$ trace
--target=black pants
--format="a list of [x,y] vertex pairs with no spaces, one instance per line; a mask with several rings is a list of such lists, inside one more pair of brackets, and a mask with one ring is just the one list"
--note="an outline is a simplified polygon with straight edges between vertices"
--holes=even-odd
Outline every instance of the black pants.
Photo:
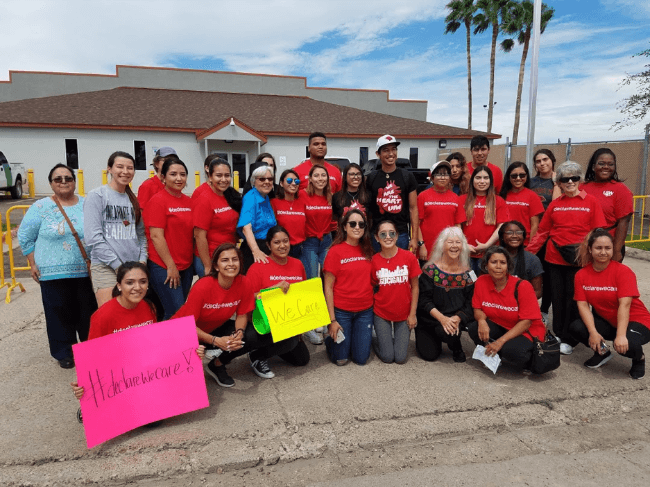
[[[650,330],[642,324],[630,321],[627,328],[626,337],[628,341],[628,351],[624,356],[636,361],[643,357],[643,350],[642,346],[650,341]],[[585,324],[580,318],[572,322],[569,327],[569,332],[573,338],[584,345],[589,348],[589,332]],[[598,315],[594,313],[594,321],[597,332],[606,340],[615,340],[617,329],[604,319]]]
[[415,329],[416,350],[419,356],[426,361],[434,361],[439,357],[442,352],[442,342],[446,343],[451,351],[462,350],[460,335],[448,335],[444,330],[440,322],[436,320],[429,320],[433,322],[433,325],[420,321]]
[[545,243],[540,250],[536,255],[541,261],[544,272],[542,276],[543,281],[542,282],[543,286],[542,293],[542,299],[540,308],[543,313],[548,313],[551,305],[551,285],[550,268],[550,264],[546,262],[545,256],[546,252],[546,248],[547,244]]
[[[250,267],[254,262],[254,258],[251,250],[248,244],[246,239],[244,238],[240,247],[242,254],[243,261],[241,269],[243,274],[245,275]],[[261,239],[256,239],[256,242],[260,250],[265,253],[268,254],[269,251],[265,240]]]
[[[273,344],[272,334],[260,335],[255,329],[252,323],[249,323],[245,329],[243,341],[244,345],[241,349],[229,352],[225,351],[220,355],[219,359],[222,364],[226,365],[239,356],[249,353],[251,361],[261,360],[265,360],[276,355],[281,355],[289,353],[298,345],[299,341],[298,337],[293,337]],[[212,336],[219,337],[227,336],[235,332],[235,322],[229,319],[226,323],[211,332]]]
[[[534,347],[533,342],[523,335],[520,335],[506,342],[501,349],[499,353],[501,359],[506,360],[517,367],[522,369],[530,367]],[[508,330],[490,320],[487,320],[490,332],[489,337],[491,341],[499,340]],[[468,326],[468,333],[476,345],[487,345],[478,337],[478,321],[473,321]]]
[[92,287],[90,277],[47,280],[40,281],[40,285],[50,351],[52,357],[58,360],[72,358],[72,345],[77,343],[77,333],[80,341],[86,341],[88,337],[91,316],[97,309],[97,302]]
[[575,275],[580,268],[573,266],[565,265],[549,264],[550,268],[551,292],[551,297],[553,309],[553,331],[556,336],[569,345],[574,346],[578,343],[572,338],[568,332],[569,325],[575,320],[579,318],[579,314],[576,302],[574,300],[574,281]]

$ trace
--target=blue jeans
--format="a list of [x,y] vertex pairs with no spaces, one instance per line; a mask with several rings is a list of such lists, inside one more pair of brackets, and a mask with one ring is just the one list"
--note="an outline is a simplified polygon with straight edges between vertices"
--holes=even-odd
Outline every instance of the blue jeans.
[[[398,235],[397,244],[396,242],[397,247],[401,248],[405,250],[409,250],[410,237],[408,233],[401,233]],[[378,253],[381,249],[379,242],[376,239],[374,235],[372,236],[371,241],[374,251]]]
[[307,238],[303,244],[302,253],[300,259],[304,266],[307,278],[308,279],[319,276],[319,265],[322,268],[328,250],[332,242],[331,235],[328,233],[321,239],[314,237]]
[[336,319],[342,328],[345,339],[339,344],[327,336],[325,340],[326,349],[331,360],[335,363],[340,360],[347,360],[351,357],[353,361],[359,365],[365,365],[370,355],[372,331],[373,319],[374,316],[372,307],[365,310],[357,312],[350,312],[335,308],[335,315]]
[[180,286],[175,289],[169,287],[169,283],[163,284],[167,278],[167,269],[163,268],[149,259],[147,263],[151,278],[150,282],[153,289],[158,296],[163,306],[164,312],[164,320],[170,319],[185,302],[192,284],[193,276],[193,266],[179,272],[180,276]]
[[195,274],[200,278],[204,277],[204,266],[200,258],[200,257],[196,256],[196,254],[193,258],[193,264],[194,274]]
[[302,242],[295,245],[291,245],[290,249],[289,256],[296,258],[302,261],[301,259],[303,252],[303,246],[304,242]]
[[482,259],[482,257],[480,258],[470,257],[470,267],[475,273],[477,277],[483,274],[483,273],[480,268],[480,264]]

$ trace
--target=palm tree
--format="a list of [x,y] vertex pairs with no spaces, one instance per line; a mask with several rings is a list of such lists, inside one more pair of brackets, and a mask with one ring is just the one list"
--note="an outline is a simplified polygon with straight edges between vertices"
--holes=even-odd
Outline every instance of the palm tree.
[[513,2],[512,0],[478,0],[476,5],[480,12],[475,15],[473,22],[475,26],[474,34],[483,33],[490,27],[492,28],[491,54],[490,61],[490,84],[488,108],[487,131],[491,132],[492,128],[492,124],[494,101],[494,88],[495,68],[497,39],[505,16],[507,16]]
[[[520,3],[514,3],[506,20],[502,27],[502,31],[507,34],[515,36],[519,45],[523,45],[522,55],[520,64],[518,88],[517,92],[515,118],[513,131],[512,144],[516,146],[518,139],[518,135],[520,120],[521,100],[525,71],[525,67],[530,41],[533,31],[534,5],[530,0],[524,0]],[[554,9],[545,4],[542,4],[541,17],[541,33],[543,33],[554,14]],[[511,52],[516,42],[512,39],[506,39],[500,43],[502,48],[505,52]]]
[[464,23],[466,30],[467,71],[468,89],[468,129],[472,129],[472,98],[471,75],[471,53],[470,49],[471,29],[473,18],[477,8],[473,0],[455,0],[450,2],[445,6],[451,11],[445,19],[446,25],[444,34],[451,33],[455,33]]

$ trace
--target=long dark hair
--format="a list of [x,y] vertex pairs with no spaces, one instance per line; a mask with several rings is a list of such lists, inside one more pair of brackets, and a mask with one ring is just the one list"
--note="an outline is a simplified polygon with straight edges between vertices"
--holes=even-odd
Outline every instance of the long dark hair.
[[235,244],[228,242],[220,245],[217,248],[214,252],[212,258],[210,271],[205,277],[219,278],[218,277],[217,263],[221,254],[226,251],[231,250],[235,250],[239,259],[240,264],[239,271],[237,275],[241,275],[242,268],[243,264],[243,257],[241,252],[239,248],[237,248]]
[[553,153],[550,149],[538,149],[540,150],[536,151],[533,157],[533,164],[535,167],[537,177],[540,174],[535,165],[535,161],[536,157],[540,154],[543,154],[549,157],[549,158],[552,162],[552,168],[554,171],[556,162],[556,158]]
[[493,173],[490,168],[486,166],[481,166],[472,173],[468,192],[464,207],[466,214],[468,224],[470,224],[474,216],[474,205],[477,197],[475,188],[474,187],[474,181],[476,177],[480,172],[484,172],[488,174],[490,182],[486,197],[486,206],[484,214],[484,223],[487,225],[492,225],[496,224],[496,196]]
[[519,168],[523,168],[526,174],[526,179],[523,187],[530,189],[530,174],[528,168],[526,164],[520,161],[517,161],[510,164],[506,170],[502,187],[499,195],[505,199],[507,195],[513,188],[510,176],[513,170]]
[[[241,211],[242,205],[242,197],[240,193],[231,186],[229,186],[224,192],[224,197],[231,208],[238,213],[242,212]],[[228,171],[232,174],[232,170],[230,164],[225,160],[221,158],[217,157],[211,160],[208,167],[208,176],[212,176],[217,166],[224,166],[228,167]]]
[[366,178],[360,165],[355,163],[351,163],[344,168],[342,179],[342,186],[340,191],[333,195],[333,201],[342,208],[347,206],[348,189],[347,176],[350,169],[353,168],[358,169],[361,174],[361,182],[359,188],[358,187],[357,199],[362,206],[367,207],[370,201],[370,195],[366,187]]
[[524,225],[520,222],[516,220],[513,220],[506,222],[499,228],[498,233],[499,243],[502,247],[508,249],[504,239],[506,228],[510,225],[516,225],[523,233],[522,243],[518,248],[515,262],[514,275],[524,279],[526,274],[525,255],[524,243],[527,237],[527,233]]
[[609,180],[620,182],[617,172],[617,163],[616,156],[612,150],[608,148],[598,148],[592,155],[589,161],[585,175],[585,182],[591,182],[595,181],[595,172],[594,168],[598,158],[599,157],[604,154],[608,154],[612,156],[614,160],[615,166],[615,170]]
[[[451,163],[452,160],[456,159],[460,163],[462,174],[461,172],[461,177],[458,182],[460,190],[460,194],[467,194],[469,189],[470,174],[467,168],[467,164],[466,159],[462,153],[458,152],[452,152],[446,159],[447,162]],[[450,174],[450,184],[452,187],[455,183],[451,178],[451,172]]]
[[276,234],[281,233],[285,233],[289,238],[289,233],[283,226],[279,225],[275,225],[267,231],[267,235],[265,239],[265,241],[270,252],[270,244]]
[[[280,177],[279,184],[276,197],[283,200],[286,198],[285,191],[282,184],[286,178],[289,174],[293,174],[297,178],[299,179],[299,177],[295,170],[290,168],[283,171]],[[297,199],[299,195],[299,191],[297,191],[294,197]]]
[[316,169],[323,169],[326,173],[327,177],[327,181],[326,185],[323,189],[323,196],[325,196],[329,205],[332,201],[331,183],[330,183],[329,174],[327,170],[324,165],[318,164],[313,164],[309,172],[309,181],[308,185],[306,189],[306,193],[310,196],[314,196],[316,194],[312,183],[311,178]]
[[[148,281],[150,281],[150,274],[148,269],[146,265],[140,262],[129,261],[124,263],[119,266],[116,272],[116,283],[111,293],[113,298],[115,298],[121,295],[121,291],[119,290],[118,286],[123,280],[128,272],[135,269],[138,269],[144,272],[146,276]],[[155,317],[156,313],[156,309],[154,305],[150,300],[145,297],[144,300],[148,305]]]
[[[131,203],[135,217],[136,225],[140,223],[141,217],[141,209],[138,201],[136,196],[133,192],[129,185],[126,185],[125,191]],[[115,159],[119,157],[124,158],[131,160],[135,169],[135,160],[133,156],[125,152],[121,151],[116,151],[110,155],[108,161],[107,165],[110,169],[114,166]]]
[[354,214],[360,215],[366,225],[364,231],[364,233],[360,240],[359,245],[364,256],[369,260],[371,259],[374,252],[370,240],[370,230],[367,218],[361,210],[355,208],[347,211],[339,220],[337,230],[336,236],[332,244],[332,246],[346,241],[347,235],[345,228],[351,216]]
[[608,237],[612,243],[612,247],[614,244],[614,239],[608,231],[602,228],[596,228],[587,234],[584,240],[580,245],[578,255],[578,261],[583,268],[593,262],[593,258],[589,252],[596,240],[601,237]]

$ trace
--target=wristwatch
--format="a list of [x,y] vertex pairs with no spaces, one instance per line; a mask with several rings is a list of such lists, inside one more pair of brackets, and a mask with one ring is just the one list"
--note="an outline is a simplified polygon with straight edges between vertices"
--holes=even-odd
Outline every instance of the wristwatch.
[[423,241],[419,241],[417,242],[418,246],[419,247],[423,246],[425,242]]

